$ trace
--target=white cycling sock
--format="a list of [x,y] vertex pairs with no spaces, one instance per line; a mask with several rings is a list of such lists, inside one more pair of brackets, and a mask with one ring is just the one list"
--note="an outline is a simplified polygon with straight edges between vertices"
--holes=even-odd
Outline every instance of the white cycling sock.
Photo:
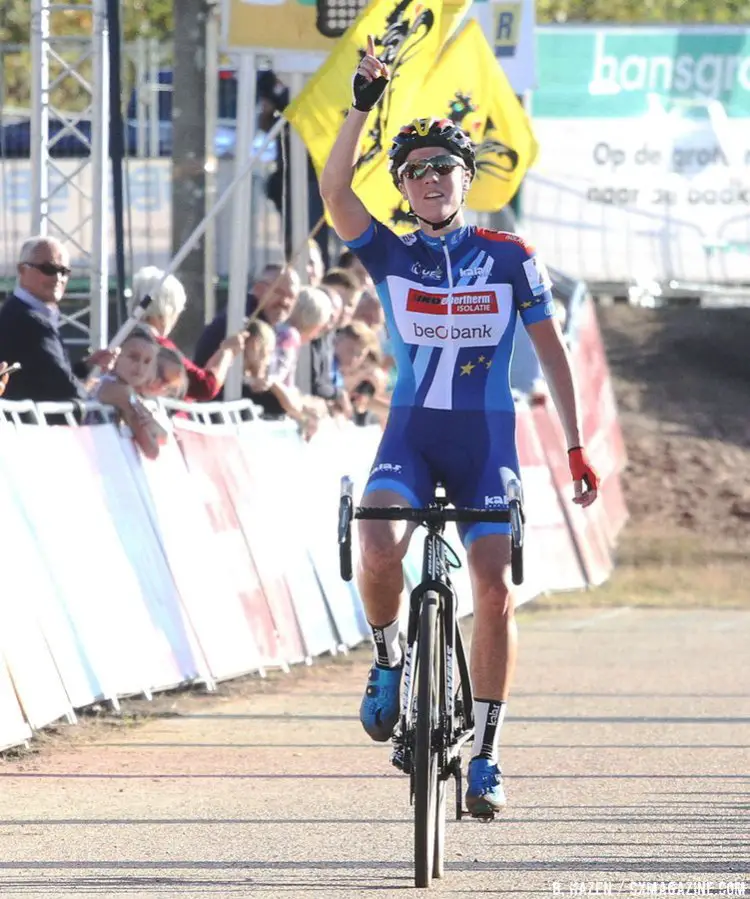
[[400,665],[402,661],[402,652],[399,640],[399,622],[398,618],[388,624],[381,627],[371,625],[374,643],[374,658],[377,665],[382,668],[394,668]]
[[490,700],[474,699],[475,734],[472,754],[473,758],[480,757],[487,758],[494,763],[498,763],[498,750],[500,731],[504,720],[507,702],[500,700]]

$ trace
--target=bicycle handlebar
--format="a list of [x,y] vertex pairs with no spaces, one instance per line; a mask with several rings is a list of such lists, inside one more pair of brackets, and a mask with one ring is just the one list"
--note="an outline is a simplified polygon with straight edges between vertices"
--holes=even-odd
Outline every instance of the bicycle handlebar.
[[520,585],[523,581],[523,528],[524,520],[521,485],[517,478],[509,479],[505,485],[509,509],[486,509],[446,508],[443,504],[424,508],[402,507],[353,507],[353,485],[350,478],[344,477],[341,482],[338,535],[341,575],[344,580],[350,581],[352,577],[351,532],[351,519],[370,520],[406,521],[427,526],[436,526],[447,522],[466,523],[486,522],[491,523],[511,523],[511,567],[513,584]]
[[511,518],[510,510],[470,509],[461,508],[455,509],[440,507],[415,508],[411,507],[358,507],[354,512],[353,517],[357,519],[375,520],[406,521],[424,524],[438,524],[444,522],[471,523],[480,522],[509,523]]
[[350,525],[353,514],[353,499],[352,495],[353,485],[349,478],[343,477],[341,484],[341,493],[339,509],[339,535],[338,540],[339,544],[341,577],[346,581],[350,581],[352,577],[351,534],[351,529]]

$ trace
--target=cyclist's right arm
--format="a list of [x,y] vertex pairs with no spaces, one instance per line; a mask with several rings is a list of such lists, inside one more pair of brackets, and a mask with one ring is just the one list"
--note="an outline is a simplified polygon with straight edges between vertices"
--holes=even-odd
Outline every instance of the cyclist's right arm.
[[350,110],[335,141],[320,177],[320,192],[332,219],[336,232],[343,241],[351,241],[361,236],[370,225],[371,216],[352,188],[354,169],[358,156],[362,136],[369,112],[381,97],[389,77],[388,67],[376,57],[373,38],[368,36],[367,52],[363,57],[355,73],[353,86],[354,104]]
[[354,169],[368,113],[352,107],[349,112],[336,139],[320,178],[320,191],[338,236],[344,241],[353,240],[361,236],[368,229],[372,217],[352,188]]

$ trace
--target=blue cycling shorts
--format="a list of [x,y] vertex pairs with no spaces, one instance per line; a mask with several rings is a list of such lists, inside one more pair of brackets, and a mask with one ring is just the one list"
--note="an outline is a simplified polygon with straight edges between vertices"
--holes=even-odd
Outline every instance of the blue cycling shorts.
[[[420,407],[398,406],[392,408],[365,491],[365,496],[376,490],[395,490],[411,507],[422,507],[434,500],[434,485],[439,481],[444,485],[448,499],[457,507],[499,510],[508,508],[499,469],[508,468],[521,479],[515,441],[515,416],[512,412],[432,409]],[[476,538],[489,534],[510,534],[509,523],[480,523],[458,526],[462,541],[467,548]]]

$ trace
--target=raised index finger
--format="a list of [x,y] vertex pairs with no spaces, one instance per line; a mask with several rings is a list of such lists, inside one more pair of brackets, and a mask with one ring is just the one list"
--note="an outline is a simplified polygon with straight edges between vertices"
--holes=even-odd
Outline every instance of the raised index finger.
[[367,40],[367,55],[375,57],[375,49],[374,40],[372,35],[368,35]]

